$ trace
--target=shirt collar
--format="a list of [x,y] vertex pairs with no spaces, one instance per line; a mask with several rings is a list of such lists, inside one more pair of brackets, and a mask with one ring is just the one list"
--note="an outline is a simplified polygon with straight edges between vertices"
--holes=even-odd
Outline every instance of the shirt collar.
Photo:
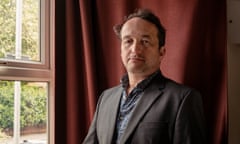
[[[148,86],[154,77],[156,77],[156,75],[159,75],[161,73],[160,70],[158,70],[156,71],[150,75],[145,79],[141,81],[141,82],[137,84],[136,88],[143,90]],[[129,83],[129,79],[127,74],[126,74],[121,78],[120,83],[121,83],[123,88],[126,89],[128,88]]]

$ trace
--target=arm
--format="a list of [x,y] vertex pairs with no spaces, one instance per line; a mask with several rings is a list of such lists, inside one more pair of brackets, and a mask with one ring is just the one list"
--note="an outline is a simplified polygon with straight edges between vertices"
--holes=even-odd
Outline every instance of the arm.
[[202,99],[200,94],[196,91],[191,90],[187,92],[179,108],[175,124],[174,131],[174,136],[173,143],[176,144],[205,144],[206,142],[205,129],[205,121],[203,111]]
[[98,140],[96,130],[96,116],[97,118],[96,114],[97,115],[95,111],[94,117],[90,126],[88,133],[83,142],[83,144],[98,144]]
[[94,117],[91,123],[88,133],[83,142],[83,144],[96,144],[100,143],[98,141],[97,132],[97,128],[96,130],[97,126],[97,119],[98,115],[97,117],[98,114],[99,104],[101,100],[101,96],[102,97],[101,95],[98,101],[97,107],[95,112]]

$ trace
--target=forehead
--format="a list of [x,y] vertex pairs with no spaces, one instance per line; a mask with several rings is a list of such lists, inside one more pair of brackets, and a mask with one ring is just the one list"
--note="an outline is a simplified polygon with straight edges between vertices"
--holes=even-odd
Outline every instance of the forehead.
[[154,36],[158,37],[157,36],[158,31],[156,26],[152,23],[145,20],[141,18],[136,17],[134,18],[133,18],[127,21],[123,26],[121,32],[121,37],[123,38],[125,36],[135,36],[133,35],[139,36],[143,36],[144,34],[144,36],[148,35],[150,36]]

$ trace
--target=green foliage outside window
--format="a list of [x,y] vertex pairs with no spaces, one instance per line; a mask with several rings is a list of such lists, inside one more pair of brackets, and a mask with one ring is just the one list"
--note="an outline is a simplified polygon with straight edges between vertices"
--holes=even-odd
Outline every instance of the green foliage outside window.
[[[23,0],[22,22],[22,55],[27,57],[31,60],[35,61],[39,61],[40,52],[39,51],[39,44],[40,30],[39,26],[40,20],[39,14],[40,16],[39,7],[39,0]],[[0,0],[0,58],[8,57],[7,56],[8,54],[13,55],[15,54],[15,45],[16,17],[16,0]]]
[[1,81],[0,82],[0,128],[12,128],[13,126],[14,106],[14,97],[13,82]]
[[[47,92],[45,87],[43,87],[37,83],[35,84],[28,83],[26,82],[22,82],[21,85],[21,110],[20,123],[22,128],[30,126],[46,125],[47,111],[46,105],[47,103]],[[13,128],[14,112],[14,82],[8,81],[0,81],[0,129],[9,129]]]

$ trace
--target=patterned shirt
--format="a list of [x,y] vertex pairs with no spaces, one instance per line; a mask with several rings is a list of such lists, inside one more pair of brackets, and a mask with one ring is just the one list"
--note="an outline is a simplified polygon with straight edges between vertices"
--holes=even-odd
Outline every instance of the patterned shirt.
[[116,126],[115,135],[115,139],[114,139],[117,144],[119,144],[122,136],[127,126],[129,120],[136,105],[140,98],[143,93],[144,89],[149,85],[152,80],[160,71],[158,70],[147,78],[139,83],[129,94],[128,96],[127,93],[127,89],[129,84],[128,75],[123,76],[122,80],[121,78],[121,83],[123,88],[120,105],[118,115]]

